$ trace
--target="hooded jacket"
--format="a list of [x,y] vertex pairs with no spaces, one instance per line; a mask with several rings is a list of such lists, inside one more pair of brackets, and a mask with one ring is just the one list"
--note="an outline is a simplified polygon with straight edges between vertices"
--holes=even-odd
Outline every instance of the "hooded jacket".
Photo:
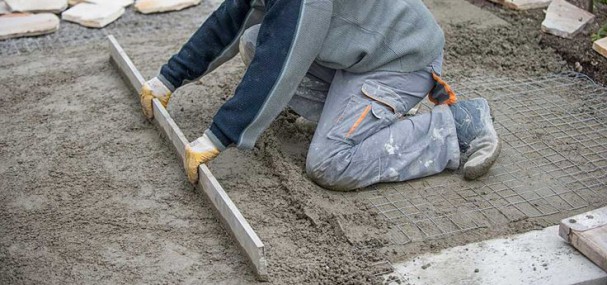
[[206,133],[221,150],[231,145],[246,149],[252,148],[260,135],[287,105],[311,64],[315,61],[323,66],[355,73],[374,71],[413,72],[422,69],[438,57],[444,47],[444,35],[430,12],[420,0],[226,0],[202,25],[185,44],[162,68],[158,77],[173,91],[186,83],[194,81],[215,69],[238,53],[239,38],[248,27],[261,23],[255,54],[234,95],[219,109]]

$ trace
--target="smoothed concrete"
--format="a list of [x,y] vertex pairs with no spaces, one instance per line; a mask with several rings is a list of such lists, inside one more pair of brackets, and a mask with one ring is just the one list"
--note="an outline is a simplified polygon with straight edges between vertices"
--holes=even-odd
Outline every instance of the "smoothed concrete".
[[434,16],[441,25],[449,25],[468,24],[479,27],[484,28],[496,26],[507,26],[508,23],[490,12],[482,9],[464,0],[422,0],[430,10]]
[[533,231],[510,237],[485,241],[447,249],[435,254],[426,254],[403,263],[394,265],[395,272],[385,276],[392,279],[398,278],[405,284],[491,284],[495,285],[532,284],[549,284],[553,285],[566,284],[602,285],[607,284],[607,273],[602,270],[559,237],[558,232],[558,226],[552,226],[539,231]]

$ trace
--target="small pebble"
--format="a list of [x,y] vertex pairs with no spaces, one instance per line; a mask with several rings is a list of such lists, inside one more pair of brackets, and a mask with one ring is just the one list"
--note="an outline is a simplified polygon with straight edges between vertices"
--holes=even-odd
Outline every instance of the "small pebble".
[[475,273],[478,273],[479,271],[478,267],[477,269],[474,270]]

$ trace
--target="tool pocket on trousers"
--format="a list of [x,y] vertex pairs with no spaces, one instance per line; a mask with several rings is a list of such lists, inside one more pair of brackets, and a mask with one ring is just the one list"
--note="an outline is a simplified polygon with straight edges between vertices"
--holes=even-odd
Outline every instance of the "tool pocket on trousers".
[[393,90],[386,86],[374,81],[366,81],[363,85],[361,92],[363,96],[357,95],[353,95],[337,120],[335,124],[328,134],[328,138],[356,145],[361,141],[395,122],[398,118],[402,117],[402,111],[406,109],[399,97]]

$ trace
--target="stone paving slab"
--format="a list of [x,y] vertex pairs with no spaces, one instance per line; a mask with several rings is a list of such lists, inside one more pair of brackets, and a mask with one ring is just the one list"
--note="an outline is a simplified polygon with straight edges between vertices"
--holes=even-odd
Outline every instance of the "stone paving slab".
[[595,18],[595,16],[587,11],[580,8],[563,0],[553,0],[546,13],[546,17],[541,26],[542,31],[548,33],[565,38],[572,38],[581,31],[583,27]]
[[97,28],[101,28],[118,19],[126,11],[121,5],[111,5],[105,4],[101,5],[88,3],[80,3],[62,13],[62,19],[68,21],[74,22],[87,27]]
[[127,7],[131,5],[136,1],[134,0],[68,0],[68,5],[73,6],[77,4],[87,2],[85,3],[104,4],[119,5],[125,7]]
[[144,14],[165,12],[172,11],[176,11],[200,4],[201,0],[137,0],[135,5],[136,10]]
[[95,4],[99,4],[101,5],[105,4],[117,6],[127,7],[133,4],[134,2],[134,0],[84,0],[84,2]]
[[510,9],[521,10],[526,10],[533,9],[544,8],[548,7],[552,0],[488,0],[494,3],[498,4]]
[[5,1],[0,1],[0,15],[11,13],[9,6],[7,5]]
[[548,7],[552,0],[505,0],[503,4],[506,7],[511,9],[520,10],[524,10],[535,9],[544,8]]
[[39,12],[60,13],[68,7],[68,3],[67,0],[5,0],[5,1],[13,12]]
[[46,34],[55,32],[59,26],[59,19],[56,15],[49,13],[42,13],[40,14],[9,14],[0,17],[0,40],[8,39],[18,37],[30,36]]

